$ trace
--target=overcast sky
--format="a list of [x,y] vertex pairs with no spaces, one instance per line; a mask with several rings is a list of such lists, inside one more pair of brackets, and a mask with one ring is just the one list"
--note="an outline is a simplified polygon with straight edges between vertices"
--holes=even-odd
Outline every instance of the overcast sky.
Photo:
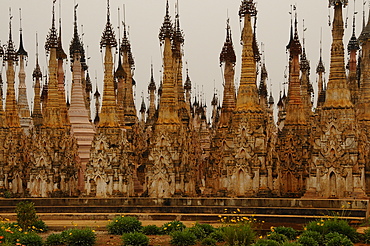
[[[208,107],[215,89],[221,99],[223,79],[219,64],[219,55],[225,39],[225,31],[227,15],[230,19],[235,49],[237,54],[236,85],[240,76],[241,49],[240,40],[241,29],[238,13],[241,0],[179,0],[180,24],[185,34],[184,55],[184,67],[187,60],[189,70],[189,74],[193,84],[193,94],[204,92]],[[328,24],[330,15],[332,21],[334,8],[328,9],[328,0],[258,0],[257,5],[258,12],[257,35],[259,45],[264,42],[265,59],[274,97],[277,102],[284,78],[287,62],[286,46],[289,40],[291,4],[296,4],[299,24],[299,34],[302,41],[303,35],[303,18],[306,30],[304,35],[305,39],[307,54],[311,67],[311,81],[317,90],[315,70],[319,59],[320,36],[321,28],[323,35],[323,57],[327,72],[329,71],[331,36],[331,28]],[[120,17],[123,21],[123,4],[126,10],[126,22],[129,27],[132,52],[135,59],[136,105],[140,105],[142,93],[147,103],[147,88],[150,78],[150,65],[153,60],[155,79],[158,86],[160,80],[161,60],[162,56],[158,38],[159,29],[163,21],[166,0],[111,0],[111,19],[118,39],[118,8],[120,8]],[[19,37],[20,19],[19,8],[22,8],[22,22],[24,41],[24,46],[29,55],[27,66],[27,72],[26,83],[28,87],[29,101],[33,100],[32,74],[35,64],[35,36],[38,32],[40,64],[45,74],[47,62],[44,47],[46,36],[51,24],[52,0],[1,0],[0,21],[1,29],[0,38],[2,46],[8,41],[9,7],[11,7],[13,34],[13,39],[18,49],[19,43]],[[56,18],[61,12],[62,20],[63,46],[65,51],[69,56],[69,45],[72,38],[73,28],[73,17],[74,3],[78,4],[78,15],[79,33],[83,34],[83,41],[89,57],[88,65],[94,88],[97,80],[99,88],[103,86],[103,63],[99,45],[102,32],[106,22],[106,0],[58,0],[56,4]],[[352,32],[352,19],[354,11],[354,1],[349,0],[349,5],[344,12],[344,20],[348,15],[348,27],[345,32],[344,43],[346,47]],[[357,24],[356,32],[358,36],[362,28],[363,4],[362,0],[356,0]],[[65,66],[68,87],[70,90],[71,75],[68,61]],[[169,0],[171,16],[174,17],[175,6],[176,0]],[[3,67],[2,79],[6,82],[5,71]],[[368,7],[366,3],[365,8],[367,17]],[[61,1],[61,11],[59,8],[59,1]]]

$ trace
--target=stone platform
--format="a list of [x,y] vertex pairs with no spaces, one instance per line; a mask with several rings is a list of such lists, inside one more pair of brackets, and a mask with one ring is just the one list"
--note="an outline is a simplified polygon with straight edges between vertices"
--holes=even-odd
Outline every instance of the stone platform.
[[145,224],[155,223],[159,224],[174,220],[178,220],[186,222],[203,222],[215,224],[219,223],[219,216],[231,218],[236,216],[243,217],[252,217],[267,223],[290,223],[303,224],[311,220],[332,216],[340,217],[355,222],[359,222],[369,217],[369,200],[365,199],[303,199],[281,198],[141,198],[132,197],[128,198],[38,198],[16,199],[0,199],[0,217],[16,220],[15,207],[18,202],[27,200],[35,203],[36,210],[40,218],[57,226],[71,227],[77,225],[96,225],[100,228],[106,227],[107,221],[119,215],[136,216]]

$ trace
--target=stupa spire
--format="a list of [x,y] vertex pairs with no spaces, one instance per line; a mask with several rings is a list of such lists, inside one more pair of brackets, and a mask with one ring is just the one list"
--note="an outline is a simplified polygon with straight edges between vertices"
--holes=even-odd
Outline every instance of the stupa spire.
[[235,71],[236,57],[233,44],[230,25],[229,23],[230,19],[228,17],[226,25],[226,39],[224,45],[220,54],[220,66],[224,66],[224,89],[220,121],[220,127],[225,127],[229,126],[230,119],[233,111],[235,108],[236,102],[236,98],[234,81]]
[[153,66],[153,62],[151,65],[151,76],[149,86],[148,84],[149,100],[148,117],[147,119],[148,123],[153,123],[156,111],[156,107],[155,103],[156,97],[155,99],[156,85],[154,79]]
[[326,100],[323,108],[337,108],[339,107],[344,108],[353,107],[351,100],[351,96],[350,92],[348,88],[346,75],[344,61],[344,47],[343,43],[344,27],[342,9],[348,4],[348,0],[329,0],[329,7],[334,5],[334,17],[332,31],[332,37],[333,39],[331,53],[331,59],[329,80],[328,82],[326,94]]
[[307,57],[305,45],[305,33],[306,29],[304,23],[304,19],[303,22],[303,41],[301,58],[300,62],[301,76],[301,84],[302,98],[305,109],[307,113],[309,116],[312,112],[312,103],[311,99],[313,91],[313,88],[309,78],[310,74],[310,63]]
[[7,44],[5,53],[4,57],[4,61],[6,61],[7,67],[6,75],[7,79],[6,105],[5,106],[5,117],[6,125],[11,128],[19,128],[20,124],[19,113],[16,101],[14,84],[15,86],[15,77],[14,64],[18,59],[17,53],[14,48],[14,44],[12,38],[12,29],[11,22],[13,17],[10,9],[9,32],[9,39]]
[[43,118],[41,108],[41,102],[40,98],[41,86],[40,81],[42,78],[42,73],[39,65],[38,56],[39,56],[38,51],[38,43],[37,32],[36,35],[36,65],[32,75],[34,82],[34,104],[33,102],[34,107],[31,116],[33,120],[33,124],[36,128],[37,130],[43,123]]
[[354,105],[357,104],[359,95],[358,77],[357,74],[357,52],[360,48],[359,42],[356,36],[356,27],[355,20],[356,22],[355,16],[357,13],[356,11],[353,16],[352,33],[352,35],[347,46],[348,52],[350,57],[349,60],[348,67],[349,71],[348,80],[348,84],[351,94],[351,100]]
[[104,71],[104,89],[103,94],[102,107],[100,117],[99,127],[118,127],[119,122],[118,121],[116,101],[114,82],[113,73],[113,63],[112,48],[117,47],[117,43],[110,19],[110,9],[109,0],[107,0],[107,20],[106,24],[105,29],[102,36],[100,44],[101,49],[105,46]]
[[28,55],[24,48],[23,43],[22,21],[21,13],[21,9],[19,9],[20,13],[20,43],[19,48],[17,52],[18,56],[19,56],[20,66],[18,77],[19,78],[18,95],[18,102],[19,112],[21,123],[22,128],[28,133],[28,129],[31,125],[31,120],[29,107],[27,97],[27,90],[25,80],[26,80],[25,65],[24,61]]
[[63,122],[64,125],[68,127],[70,124],[70,122],[67,110],[68,103],[66,103],[65,88],[65,83],[64,64],[64,60],[68,58],[63,48],[62,41],[62,29],[61,8],[61,0],[59,2],[59,25],[58,42],[57,46],[56,55],[58,62],[57,74],[58,84],[58,89],[59,103],[61,111],[61,118]]
[[289,80],[289,85],[287,101],[286,114],[286,118],[285,125],[292,124],[306,124],[306,119],[302,99],[301,88],[301,84],[299,76],[300,74],[300,65],[299,58],[302,53],[302,48],[301,44],[299,40],[298,31],[298,27],[297,14],[295,14],[294,27],[294,34],[293,38],[287,47],[290,53]]
[[47,102],[45,107],[43,107],[44,117],[44,127],[60,128],[65,125],[65,120],[62,116],[62,112],[60,102],[60,97],[58,85],[58,68],[57,57],[58,39],[56,30],[55,25],[55,4],[56,0],[53,1],[52,16],[52,26],[49,31],[49,32],[45,46],[46,51],[49,53],[49,63],[48,67],[49,73],[48,80]]
[[253,44],[255,38],[252,27],[252,17],[256,17],[257,12],[255,4],[252,0],[243,0],[239,10],[239,14],[240,18],[244,18],[244,25],[242,33],[242,43],[243,47],[242,56],[241,75],[236,104],[236,111],[240,112],[243,111],[260,111],[261,109],[258,102],[258,95],[256,81],[256,70],[255,49]]
[[322,35],[321,33],[320,42],[320,55],[319,62],[316,69],[316,73],[318,74],[318,93],[317,106],[320,107],[322,106],[325,101],[324,78],[325,71],[325,67],[323,63],[322,54]]
[[186,80],[184,85],[185,93],[185,100],[186,106],[189,110],[190,113],[191,107],[191,96],[192,84],[191,80],[189,76],[189,70],[187,66],[186,71]]
[[124,79],[123,94],[123,108],[124,112],[123,125],[127,128],[131,128],[134,124],[138,122],[137,114],[135,105],[134,100],[134,94],[133,90],[134,82],[133,75],[134,65],[134,61],[131,49],[131,44],[129,40],[128,35],[126,28],[126,22],[125,17],[123,22],[124,28],[124,32],[122,40],[121,49],[121,54],[123,58],[122,63],[123,68],[125,75]]
[[167,0],[166,7],[166,14],[161,28],[160,29],[159,38],[161,42],[164,47],[163,52],[163,80],[161,88],[160,86],[161,92],[160,97],[158,118],[157,120],[157,124],[176,124],[180,123],[178,112],[177,88],[174,82],[175,78],[173,69],[174,67],[173,52],[171,48],[171,40],[173,32],[173,28],[169,14],[169,9],[168,0]]

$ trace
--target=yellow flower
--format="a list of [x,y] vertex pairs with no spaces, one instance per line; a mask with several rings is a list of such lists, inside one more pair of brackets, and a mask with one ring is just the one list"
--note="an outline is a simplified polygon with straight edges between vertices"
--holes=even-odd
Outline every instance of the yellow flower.
[[22,228],[17,229],[21,232],[22,230]]
[[236,212],[237,211],[233,211],[234,215]]
[[168,224],[168,226],[171,226],[171,224]]
[[258,238],[262,239],[263,238],[262,235]]
[[28,234],[27,230],[25,233],[24,231],[24,234]]
[[307,230],[306,226],[305,228],[304,226],[304,230]]
[[95,233],[95,230],[93,230],[91,231]]
[[19,242],[21,240],[18,239],[15,241]]
[[181,224],[177,224],[177,227],[181,226],[179,225]]
[[238,207],[237,211],[240,212],[240,209]]
[[164,230],[167,230],[167,227],[165,227]]
[[118,222],[118,220],[114,221],[117,222]]
[[318,223],[316,224],[320,226],[320,223]]
[[265,221],[262,221],[262,223],[265,223]]
[[40,231],[43,231],[43,229],[40,229]]
[[125,215],[120,216],[123,218],[124,216]]
[[69,235],[72,235],[72,233],[69,233]]
[[223,216],[219,215],[217,216],[220,218]]
[[351,202],[346,203],[349,205],[351,205]]

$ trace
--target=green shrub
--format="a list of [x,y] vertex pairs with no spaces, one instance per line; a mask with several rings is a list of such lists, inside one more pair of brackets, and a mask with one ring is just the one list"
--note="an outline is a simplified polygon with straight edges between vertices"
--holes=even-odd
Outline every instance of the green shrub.
[[3,244],[10,243],[8,244],[13,245],[16,243],[16,239],[18,239],[21,235],[22,233],[17,230],[16,228],[11,226],[12,225],[7,223],[1,225],[0,233],[0,237]]
[[219,229],[215,229],[215,231],[210,234],[209,237],[217,241],[218,242],[224,242],[224,239],[222,231]]
[[336,232],[332,232],[325,235],[325,245],[330,246],[353,246],[353,244],[351,240],[346,236],[342,234],[340,234]]
[[246,223],[248,224],[240,224],[232,225],[225,227],[222,228],[222,231],[225,242],[229,245],[238,246],[250,245],[253,241],[256,235],[251,225],[252,224]]
[[133,232],[131,233],[127,233],[123,234],[122,238],[124,246],[145,246],[149,245],[149,238],[145,235],[143,233],[137,232]]
[[216,230],[215,227],[212,226],[212,225],[204,223],[205,224],[196,223],[195,226],[198,227],[202,228],[207,236],[208,236],[213,232]]
[[255,243],[252,245],[257,246],[280,246],[280,243],[274,240],[266,239],[261,239],[259,240]]
[[34,207],[34,203],[32,202],[26,201],[22,201],[17,204],[15,212],[16,212],[17,216],[17,220],[18,224],[23,230],[27,230],[31,228],[31,226],[37,223],[38,219],[35,208]]
[[90,246],[94,245],[96,241],[96,237],[95,232],[88,228],[80,229],[76,228],[72,228],[62,232],[62,237],[64,241],[67,246]]
[[180,246],[186,246],[195,245],[196,243],[196,236],[188,230],[184,230],[180,231],[178,230],[176,231],[175,231],[170,234],[171,236],[171,242],[170,240],[171,245]]
[[125,233],[137,232],[141,231],[142,227],[142,223],[135,217],[125,216],[119,216],[115,218],[114,218],[112,222],[107,225],[108,232],[111,234],[117,235],[121,235]]
[[298,240],[297,240],[299,244],[303,245],[304,246],[318,246],[319,244],[316,240],[309,236],[300,236]]
[[61,233],[57,234],[53,233],[54,234],[50,234],[47,238],[45,242],[45,245],[48,246],[59,246],[64,244],[64,239]]
[[197,238],[199,240],[203,239],[207,237],[213,232],[215,231],[215,228],[212,226],[208,224],[202,224],[196,223],[194,226],[189,228],[189,229]]
[[267,234],[267,239],[276,241],[280,243],[282,243],[288,241],[288,240],[287,236],[286,236],[282,234],[280,234],[276,232],[269,232],[271,233]]
[[298,233],[297,232],[297,231],[290,227],[287,227],[281,226],[279,227],[274,227],[272,230],[277,233],[280,234],[284,235],[290,240],[295,240]]
[[196,236],[197,240],[201,240],[205,238],[206,238],[207,235],[206,234],[204,230],[203,229],[203,228],[196,226],[194,226],[187,229],[189,231]]
[[363,241],[364,243],[369,244],[370,244],[370,228],[369,228],[365,230],[364,229]]
[[148,226],[143,226],[142,229],[142,233],[146,235],[161,235],[162,233],[162,232],[161,228],[155,225],[146,225]]
[[162,225],[161,229],[164,233],[165,234],[169,234],[175,231],[181,231],[185,229],[187,227],[180,221],[174,220],[176,221],[169,222]]
[[215,239],[208,237],[204,238],[201,242],[201,245],[204,246],[216,246],[217,241]]
[[297,242],[285,242],[279,245],[284,246],[300,246],[302,245]]
[[19,241],[19,242],[21,245],[32,246],[41,246],[43,245],[43,241],[42,239],[37,233],[33,232],[28,232],[27,234],[23,233],[24,234],[20,234]]
[[323,220],[319,220],[313,221],[307,224],[307,230],[317,231],[321,233],[323,235],[325,235],[332,232],[337,232],[346,236],[353,242],[357,242],[358,240],[358,234],[354,228],[350,226],[346,220],[342,220],[335,218],[333,219]]
[[316,242],[318,242],[319,245],[322,245],[324,242],[322,234],[320,234],[320,233],[316,231],[311,231],[308,230],[304,231],[301,235],[301,237],[309,237],[313,238]]
[[47,232],[48,231],[48,227],[43,220],[37,220],[33,225],[32,223],[31,230],[36,232],[39,233]]

